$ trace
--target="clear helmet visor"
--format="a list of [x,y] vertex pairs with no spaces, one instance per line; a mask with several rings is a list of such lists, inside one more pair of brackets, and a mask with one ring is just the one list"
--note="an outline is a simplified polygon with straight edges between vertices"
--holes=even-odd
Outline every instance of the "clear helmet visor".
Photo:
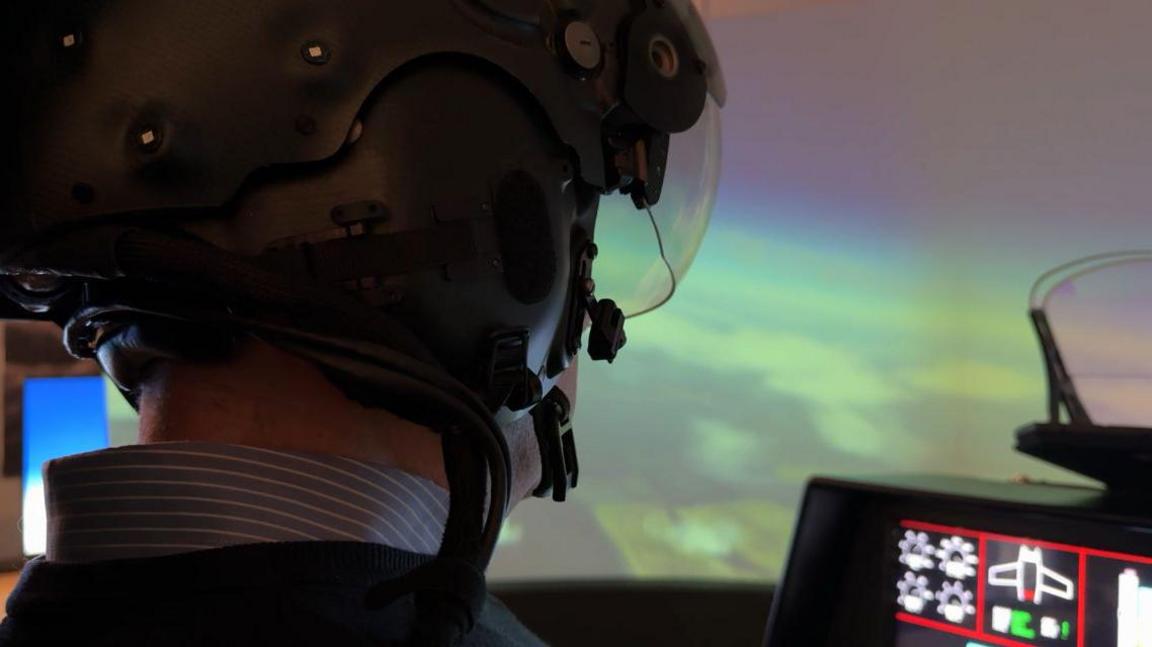
[[1152,252],[1125,252],[1094,257],[1063,266],[1047,274],[1034,292],[1032,306],[1046,313],[1053,337],[1078,396],[1092,422],[1097,425],[1152,427]]
[[614,299],[627,316],[635,317],[653,311],[669,301],[694,261],[708,227],[715,202],[721,166],[721,121],[719,105],[710,97],[698,122],[688,131],[671,135],[668,162],[660,201],[649,210],[638,210],[628,196],[615,195],[602,199],[596,226],[595,239],[600,251],[593,270],[597,297]]

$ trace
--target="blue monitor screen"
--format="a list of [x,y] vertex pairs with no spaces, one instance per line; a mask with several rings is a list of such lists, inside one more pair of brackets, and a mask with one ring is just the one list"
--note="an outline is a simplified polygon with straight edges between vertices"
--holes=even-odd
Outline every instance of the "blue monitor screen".
[[26,556],[44,553],[46,538],[46,517],[42,476],[42,466],[47,461],[61,456],[104,448],[109,445],[109,430],[104,380],[100,377],[79,377],[28,378],[23,384],[23,549]]

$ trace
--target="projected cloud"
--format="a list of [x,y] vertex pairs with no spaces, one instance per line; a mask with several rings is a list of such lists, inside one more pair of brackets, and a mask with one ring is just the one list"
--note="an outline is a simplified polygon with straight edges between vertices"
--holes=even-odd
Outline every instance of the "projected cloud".
[[1028,287],[1041,272],[1063,261],[1097,251],[1148,245],[1152,183],[1135,171],[1152,153],[1134,109],[1152,110],[1152,85],[1140,67],[1147,40],[1136,24],[1152,19],[1152,6],[1128,1],[1105,13],[1082,3],[892,0],[877,3],[715,0],[698,3],[710,15],[732,94],[724,115],[724,170],[714,224],[678,297],[664,310],[629,323],[629,345],[613,367],[584,362],[576,424],[583,480],[568,508],[531,501],[513,515],[521,539],[496,557],[495,577],[589,577],[623,575],[771,580],[778,573],[788,545],[795,505],[806,479],[816,473],[941,472],[1004,479],[1019,473],[1068,481],[1073,477],[1013,454],[1013,429],[1044,415],[1044,376],[1026,315]]

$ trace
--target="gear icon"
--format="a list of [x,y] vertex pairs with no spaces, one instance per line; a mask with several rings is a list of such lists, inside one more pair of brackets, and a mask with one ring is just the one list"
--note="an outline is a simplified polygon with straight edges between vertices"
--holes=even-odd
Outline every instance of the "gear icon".
[[959,536],[954,536],[942,539],[939,547],[935,552],[940,568],[948,577],[959,580],[963,580],[970,577],[975,577],[977,572],[976,567],[979,561],[975,545],[970,541]]
[[907,611],[918,615],[922,613],[927,603],[934,599],[933,593],[928,590],[929,584],[927,577],[909,572],[905,572],[902,580],[896,584],[900,594],[897,598],[897,603]]
[[907,530],[903,538],[898,544],[901,554],[898,561],[905,565],[915,572],[935,568],[935,562],[932,558],[935,554],[935,549],[927,533]]
[[938,603],[937,612],[950,622],[957,624],[963,624],[968,617],[974,615],[976,611],[973,602],[973,593],[966,590],[961,582],[945,582],[940,591],[934,596]]

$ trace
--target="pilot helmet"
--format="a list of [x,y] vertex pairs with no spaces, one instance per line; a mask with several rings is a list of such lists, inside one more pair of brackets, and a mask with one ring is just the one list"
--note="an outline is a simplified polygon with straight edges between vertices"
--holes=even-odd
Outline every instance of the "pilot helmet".
[[[624,320],[666,303],[691,264],[709,222],[719,175],[720,110],[726,99],[725,79],[705,25],[690,0],[430,0],[415,2],[273,0],[258,4],[237,0],[22,0],[0,8],[7,96],[0,128],[0,249],[0,317],[57,322],[73,355],[97,358],[131,402],[149,363],[158,357],[195,358],[226,355],[239,335],[252,335],[316,363],[347,395],[369,406],[383,407],[444,432],[453,489],[483,507],[485,475],[491,492],[486,518],[454,505],[441,555],[454,555],[483,571],[508,504],[509,458],[499,425],[527,414],[568,417],[554,384],[585,342],[592,357],[612,361],[625,342]],[[576,480],[571,442],[556,449],[551,482],[562,488]]]

